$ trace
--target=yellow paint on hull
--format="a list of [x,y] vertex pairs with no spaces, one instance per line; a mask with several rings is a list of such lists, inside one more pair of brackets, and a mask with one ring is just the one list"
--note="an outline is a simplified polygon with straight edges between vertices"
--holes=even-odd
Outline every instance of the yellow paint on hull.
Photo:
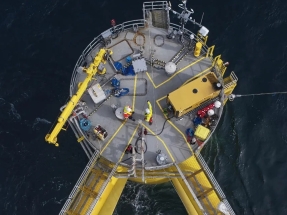
[[127,179],[120,179],[113,177],[112,177],[101,196],[97,203],[93,209],[91,214],[94,215],[95,215],[104,214],[102,215],[112,214],[120,196],[126,183]]
[[[207,175],[204,171],[199,171],[203,169],[195,156],[193,156],[178,165],[182,171],[188,171],[197,172],[196,177],[197,181],[201,184],[199,185],[206,190],[213,188],[213,186],[209,180],[208,176]],[[204,195],[207,197],[213,208],[217,208],[217,207],[220,202],[220,198],[216,192],[213,189]],[[193,184],[195,188],[198,188],[197,190],[199,194],[200,194],[204,193],[199,190],[199,186],[197,185],[195,179],[194,181],[193,177],[186,176],[186,180],[187,179]],[[204,202],[204,204],[208,210],[210,207],[206,201],[206,205]],[[189,193],[189,191],[185,187],[185,191]]]
[[182,179],[173,178],[172,181],[173,184],[178,194],[188,213],[189,214],[196,215],[201,214],[203,213],[198,213],[199,209],[193,198],[190,198],[187,194],[187,187],[183,184],[185,183],[181,183]]
[[[146,178],[145,184],[159,184],[168,182],[170,180],[167,178],[148,178],[147,180]],[[129,180],[134,182],[143,184],[145,183],[143,183],[141,178],[130,178]]]

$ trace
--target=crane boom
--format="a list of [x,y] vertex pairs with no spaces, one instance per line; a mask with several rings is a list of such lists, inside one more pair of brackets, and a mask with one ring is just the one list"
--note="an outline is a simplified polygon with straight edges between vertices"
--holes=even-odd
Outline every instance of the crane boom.
[[56,125],[50,134],[45,135],[45,139],[48,143],[53,144],[56,146],[60,146],[57,142],[57,137],[59,133],[63,127],[66,122],[68,118],[79,101],[83,94],[87,88],[89,83],[92,79],[94,75],[96,75],[99,69],[98,68],[101,63],[106,63],[106,61],[105,57],[112,54],[112,50],[100,49],[100,50],[95,57],[93,62],[90,64],[88,68],[84,68],[83,70],[87,75],[87,76],[83,82],[78,84],[78,90],[71,98],[64,109],[59,117]]

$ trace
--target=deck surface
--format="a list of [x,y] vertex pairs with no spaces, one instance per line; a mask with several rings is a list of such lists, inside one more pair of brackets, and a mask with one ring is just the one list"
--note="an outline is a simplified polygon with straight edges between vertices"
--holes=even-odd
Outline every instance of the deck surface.
[[[212,64],[211,60],[205,57],[205,53],[198,57],[194,57],[192,49],[190,49],[177,65],[176,72],[172,75],[167,75],[164,69],[159,69],[152,67],[147,63],[147,71],[138,73],[134,76],[125,76],[118,74],[109,61],[104,67],[108,70],[104,76],[98,75],[95,80],[89,85],[91,86],[97,83],[101,84],[104,91],[109,95],[110,90],[113,88],[110,83],[105,83],[113,76],[122,81],[120,87],[129,89],[129,94],[118,98],[113,96],[103,103],[99,109],[86,92],[82,99],[89,107],[85,110],[88,114],[97,109],[97,111],[89,117],[93,126],[100,125],[107,130],[108,136],[103,142],[91,135],[89,140],[95,147],[101,151],[101,155],[113,162],[117,163],[128,144],[135,144],[138,138],[139,121],[143,120],[143,126],[148,130],[148,135],[145,136],[147,145],[147,150],[145,154],[145,166],[150,167],[157,166],[156,157],[159,150],[167,156],[167,163],[175,162],[180,163],[193,155],[193,151],[198,145],[190,145],[187,141],[185,133],[187,128],[193,128],[193,124],[190,116],[185,116],[179,120],[174,118],[167,121],[162,131],[166,119],[163,110],[166,106],[166,95],[175,90],[200,73],[210,71]],[[176,55],[184,46],[176,39],[166,39],[167,30],[150,26],[140,30],[138,34],[132,31],[125,31],[119,34],[117,38],[112,40],[108,47],[113,51],[112,60],[120,62],[124,65],[126,64],[126,57],[140,52],[140,47],[136,43],[144,44],[143,54],[146,60],[150,60],[152,52],[154,58],[166,63],[172,61]],[[133,106],[135,121],[129,120],[119,120],[115,115],[113,105],[120,107],[127,105]],[[149,126],[149,123],[144,121],[144,111],[147,107],[147,100],[151,102],[153,110],[153,124]],[[154,43],[156,35],[161,35],[164,40],[164,44],[158,48]],[[89,63],[100,49],[96,48],[91,53],[86,60]],[[121,159],[127,164],[131,164],[132,160],[128,158],[132,155],[128,154]],[[78,74],[78,81],[85,79],[85,74]],[[185,41],[185,45],[188,45],[188,41]],[[154,135],[162,132],[161,135]],[[140,34],[140,38],[136,37]]]
[[[223,102],[224,96],[223,90],[215,92],[213,75],[219,76],[218,80],[223,83],[221,75],[216,68],[217,59],[211,59],[213,49],[204,47],[199,56],[195,57],[193,51],[196,42],[187,36],[180,40],[178,35],[173,39],[169,39],[165,36],[171,31],[166,30],[169,24],[166,10],[153,10],[147,17],[142,28],[135,29],[135,23],[129,31],[122,28],[121,32],[106,40],[106,45],[96,39],[88,45],[88,51],[83,54],[71,81],[71,94],[77,93],[79,82],[86,80],[87,74],[82,71],[82,67],[88,67],[101,48],[111,49],[113,53],[104,66],[107,72],[101,75],[99,69],[81,98],[69,120],[71,126],[83,148],[88,156],[94,152],[62,210],[59,214],[112,214],[124,186],[127,180],[144,183],[162,183],[171,180],[189,214],[224,214],[218,211],[219,204],[225,204],[232,215],[233,211],[204,160],[198,151],[204,146],[197,143],[191,146],[185,134],[188,128],[194,129],[193,120],[197,111],[217,100]],[[136,55],[141,57],[140,61],[132,62],[136,75],[123,75],[116,70],[115,61],[127,66],[127,56],[136,59]],[[144,162],[140,160],[142,154],[124,154],[128,144],[137,145],[144,137],[147,146],[144,155]],[[115,77],[120,81],[120,87],[130,90],[125,96],[115,97],[110,80]],[[166,115],[167,101],[167,94],[177,113],[184,114],[179,118],[174,117],[170,118]],[[144,112],[148,106],[147,101],[151,101],[153,112],[153,121],[151,125],[144,120]],[[131,106],[134,111],[133,120],[123,119],[122,110],[125,105]],[[108,134],[105,140],[100,140],[94,132],[94,128],[100,126],[104,128]],[[176,69],[174,73],[168,75],[164,68],[167,62],[172,62],[176,64]],[[80,121],[87,116],[92,125],[90,129],[85,129]],[[159,164],[157,157],[161,153],[167,158],[165,164]],[[220,119],[222,111],[222,107],[213,109]],[[210,136],[209,130],[199,126],[200,129],[208,131],[203,139],[207,141]],[[218,121],[210,125],[211,135],[217,125]],[[136,70],[137,65],[141,65],[144,59],[147,64]],[[200,134],[196,134],[197,139],[205,135]],[[109,34],[107,29],[102,36]],[[141,134],[143,130],[147,131],[146,135]],[[107,98],[102,102],[98,102],[102,98]],[[154,62],[154,66],[150,66],[151,62]]]

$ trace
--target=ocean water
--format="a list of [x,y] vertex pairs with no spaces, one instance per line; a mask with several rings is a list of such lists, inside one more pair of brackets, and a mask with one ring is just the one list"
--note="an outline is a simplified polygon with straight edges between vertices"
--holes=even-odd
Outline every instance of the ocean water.
[[[45,143],[44,138],[57,117],[68,96],[70,76],[74,66],[81,52],[92,39],[110,26],[110,20],[114,18],[119,23],[132,19],[142,18],[142,1],[90,0],[63,0],[13,1],[1,0],[0,5],[0,44],[1,49],[0,96],[0,215],[7,215],[46,215],[57,214],[60,210],[85,166],[88,160],[71,131],[61,133],[59,137],[60,148]],[[287,198],[287,149],[286,115],[287,95],[272,95],[243,97],[227,104],[219,126],[203,153],[211,169],[226,195],[236,214],[271,214],[287,214],[287,207],[285,203]],[[199,22],[204,11],[203,23],[210,31],[208,45],[216,45],[215,54],[222,54],[223,59],[230,62],[227,72],[235,71],[239,79],[235,94],[287,91],[287,3],[283,0],[264,1],[206,0],[204,1],[189,1],[187,5],[195,10],[194,18]],[[147,214],[155,215],[186,214],[184,207],[171,184],[167,184],[151,186],[135,184],[129,182],[122,195],[114,213],[119,215],[134,214],[140,215]],[[173,9],[180,2],[172,1]],[[189,30],[196,30],[192,25],[188,25]]]

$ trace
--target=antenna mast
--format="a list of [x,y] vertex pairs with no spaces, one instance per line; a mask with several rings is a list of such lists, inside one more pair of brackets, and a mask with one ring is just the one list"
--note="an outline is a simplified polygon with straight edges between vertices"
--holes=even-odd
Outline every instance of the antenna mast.
[[203,20],[204,14],[204,12],[203,12],[200,23],[201,24]]
[[[174,14],[177,15],[177,18],[180,19],[180,28],[178,32],[178,33],[180,36],[180,40],[183,44],[183,36],[185,24],[189,21],[198,26],[201,28],[199,32],[204,36],[207,36],[209,30],[203,26],[201,24],[203,17],[204,13],[203,13],[200,24],[194,20],[196,19],[191,19],[193,18],[189,16],[194,13],[194,10],[192,9],[188,10],[186,4],[187,0],[182,0],[182,4],[180,4],[177,6],[183,10],[181,11],[183,12],[179,13],[171,8],[171,4],[169,1],[169,6],[165,9],[169,11],[170,11]],[[173,32],[172,32],[168,35],[166,36],[169,38],[174,38]]]

